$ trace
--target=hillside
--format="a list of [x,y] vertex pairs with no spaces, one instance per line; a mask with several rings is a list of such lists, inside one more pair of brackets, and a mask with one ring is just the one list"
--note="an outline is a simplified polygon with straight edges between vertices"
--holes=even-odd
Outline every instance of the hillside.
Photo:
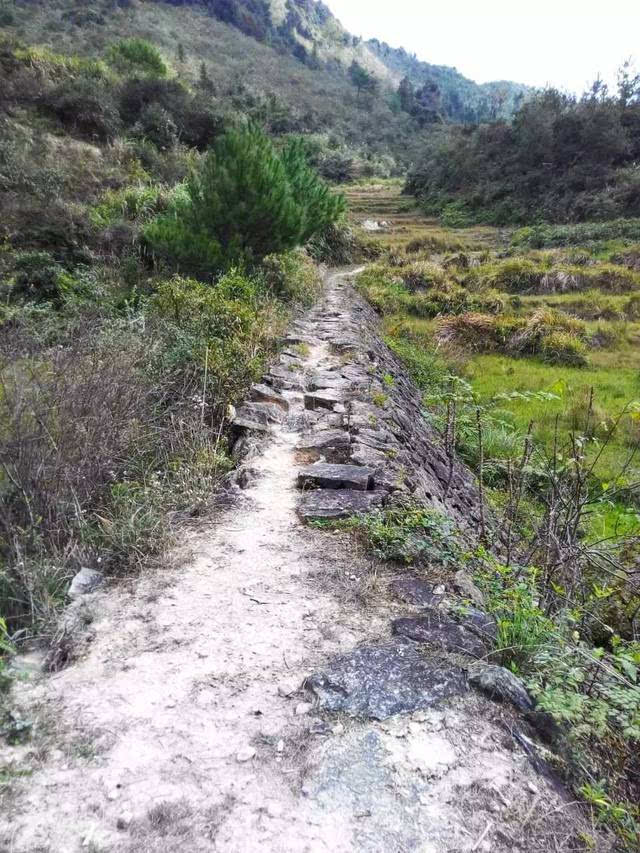
[[[178,70],[196,79],[203,60],[219,95],[248,96],[258,100],[275,94],[287,114],[283,129],[308,133],[333,133],[343,143],[356,143],[370,153],[390,153],[408,162],[414,140],[424,122],[404,112],[396,90],[405,75],[428,102],[428,122],[444,120],[475,121],[510,117],[526,90],[524,86],[508,83],[477,85],[452,69],[421,62],[404,51],[376,41],[365,42],[346,32],[324,4],[299,0],[241,0],[211,0],[207,3],[129,2],[115,5],[107,0],[87,5],[71,0],[16,5],[4,18],[5,29],[32,44],[43,44],[60,50],[92,56],[99,55],[110,41],[127,35],[148,38],[173,59],[179,44],[185,57]],[[379,89],[375,98],[361,98],[348,75],[354,61],[374,77]]]

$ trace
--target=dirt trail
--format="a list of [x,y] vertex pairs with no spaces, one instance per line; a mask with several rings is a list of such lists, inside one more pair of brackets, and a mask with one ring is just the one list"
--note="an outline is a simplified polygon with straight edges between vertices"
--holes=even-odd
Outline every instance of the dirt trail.
[[[354,552],[350,538],[303,527],[297,515],[296,473],[301,463],[295,448],[307,423],[301,390],[284,391],[290,407],[285,423],[275,426],[251,465],[252,483],[207,530],[186,535],[178,568],[84,597],[80,606],[91,621],[92,641],[81,660],[54,676],[31,676],[18,690],[25,714],[39,720],[33,744],[4,749],[0,764],[32,775],[14,778],[0,817],[0,851],[8,853],[75,853],[79,851],[377,851],[550,850],[561,832],[574,834],[565,796],[538,774],[508,731],[514,716],[472,692],[440,708],[375,722],[316,715],[302,692],[287,696],[315,669],[364,641],[388,635],[390,612],[385,571]],[[343,277],[331,275],[324,298],[296,328],[309,342],[303,370],[331,370],[345,361],[327,345],[339,324]]]

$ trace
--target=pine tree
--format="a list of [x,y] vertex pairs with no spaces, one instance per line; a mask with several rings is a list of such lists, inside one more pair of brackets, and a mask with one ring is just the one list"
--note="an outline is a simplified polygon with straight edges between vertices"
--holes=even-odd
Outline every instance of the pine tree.
[[200,167],[187,181],[187,198],[175,210],[156,219],[144,232],[148,242],[157,254],[168,259],[174,258],[182,269],[207,277],[218,270],[240,263],[253,264],[269,254],[281,252],[302,244],[334,222],[345,209],[344,197],[334,195],[328,186],[307,163],[303,141],[291,141],[280,155],[270,140],[257,126],[227,132],[216,140]]

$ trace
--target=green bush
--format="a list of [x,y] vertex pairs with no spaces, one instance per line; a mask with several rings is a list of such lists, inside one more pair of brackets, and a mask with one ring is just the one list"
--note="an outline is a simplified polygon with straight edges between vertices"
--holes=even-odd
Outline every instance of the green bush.
[[95,227],[104,228],[109,227],[122,220],[130,222],[144,222],[166,209],[170,200],[170,195],[166,188],[160,185],[137,184],[125,187],[119,190],[107,190],[100,202],[90,211],[90,220]]
[[42,109],[56,116],[61,123],[71,132],[75,132],[88,139],[106,142],[114,139],[121,130],[121,123],[117,108],[110,89],[99,81],[87,76],[67,78],[51,91],[42,95],[38,101]]
[[377,241],[363,237],[344,221],[340,221],[331,224],[321,231],[315,234],[307,244],[307,249],[316,262],[336,266],[340,266],[378,258],[382,252],[382,247]]
[[343,525],[361,534],[373,552],[381,558],[409,564],[416,564],[426,566],[434,565],[448,567],[460,563],[462,551],[457,538],[457,531],[452,521],[446,516],[436,511],[422,507],[409,505],[374,512],[347,522]]
[[514,233],[511,242],[512,246],[536,248],[578,245],[613,239],[640,240],[640,219],[615,219],[605,222],[580,223],[565,225],[557,225],[543,224],[521,228]]
[[142,38],[129,38],[120,41],[109,48],[107,55],[108,61],[116,70],[125,75],[142,74],[154,77],[167,77],[168,69],[157,48]]
[[48,252],[41,251],[19,252],[15,257],[13,265],[15,272],[11,295],[35,301],[55,301],[60,295],[60,277],[63,269]]
[[[150,223],[144,233],[148,245],[168,262],[172,259],[194,274],[210,277],[212,271],[228,268],[237,263],[256,263],[267,255],[282,252],[302,244],[337,220],[344,209],[344,199],[331,193],[329,188],[308,165],[301,142],[293,140],[279,155],[269,139],[256,127],[227,132],[218,139],[198,170],[192,173],[186,184],[186,197],[167,214]],[[202,250],[206,256],[203,264]]]
[[317,269],[308,256],[302,250],[293,250],[279,255],[270,255],[264,258],[260,267],[260,272],[268,291],[277,297],[284,300],[308,305],[312,303],[319,292],[321,284]]

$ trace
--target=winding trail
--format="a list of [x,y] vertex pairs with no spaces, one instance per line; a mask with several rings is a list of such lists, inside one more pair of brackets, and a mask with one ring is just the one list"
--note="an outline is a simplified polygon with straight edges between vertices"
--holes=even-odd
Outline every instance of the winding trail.
[[[388,592],[391,570],[354,551],[353,539],[304,527],[297,514],[296,472],[305,460],[296,447],[308,423],[301,389],[284,390],[289,416],[269,434],[247,469],[250,485],[205,529],[186,533],[176,563],[164,572],[87,595],[76,607],[85,615],[90,642],[79,661],[53,676],[41,676],[31,670],[19,694],[25,715],[38,720],[33,744],[3,749],[0,763],[31,774],[13,779],[0,815],[0,852],[7,853],[198,851],[311,851],[492,851],[573,849],[557,844],[574,836],[575,818],[564,794],[539,775],[509,733],[514,714],[472,693],[439,708],[377,722],[316,715],[300,687],[311,671],[366,640],[387,636],[392,606]],[[334,370],[345,362],[327,343],[340,327],[345,272],[329,275],[325,296],[295,327],[310,342],[297,371]],[[328,410],[324,418],[330,426],[337,415]]]

